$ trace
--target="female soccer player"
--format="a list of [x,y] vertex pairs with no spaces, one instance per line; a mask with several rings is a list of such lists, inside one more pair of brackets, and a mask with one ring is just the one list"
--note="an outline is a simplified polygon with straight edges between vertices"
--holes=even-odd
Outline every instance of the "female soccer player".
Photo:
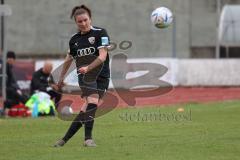
[[78,76],[78,81],[82,92],[81,97],[85,99],[85,105],[81,109],[80,113],[76,117],[72,123],[70,127],[63,138],[56,142],[55,147],[59,147],[64,146],[71,137],[84,125],[85,131],[85,137],[84,146],[91,147],[95,147],[96,145],[92,138],[92,133],[94,122],[95,113],[97,109],[98,104],[104,93],[108,89],[110,73],[109,66],[109,58],[107,50],[107,46],[109,46],[109,37],[105,29],[91,26],[91,10],[84,5],[79,6],[75,6],[72,10],[71,18],[74,18],[76,24],[79,32],[73,35],[69,42],[69,51],[65,59],[58,84],[59,88],[63,86],[64,77],[74,59],[77,68]]

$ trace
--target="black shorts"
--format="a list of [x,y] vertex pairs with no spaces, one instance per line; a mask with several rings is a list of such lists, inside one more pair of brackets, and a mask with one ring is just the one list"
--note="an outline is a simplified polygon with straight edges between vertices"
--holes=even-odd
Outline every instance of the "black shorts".
[[109,78],[98,76],[96,80],[96,78],[91,79],[91,78],[84,76],[86,75],[79,74],[78,77],[78,82],[81,89],[81,97],[88,97],[90,95],[94,94],[98,94],[100,99],[101,98],[102,98],[104,94],[107,90],[109,85]]

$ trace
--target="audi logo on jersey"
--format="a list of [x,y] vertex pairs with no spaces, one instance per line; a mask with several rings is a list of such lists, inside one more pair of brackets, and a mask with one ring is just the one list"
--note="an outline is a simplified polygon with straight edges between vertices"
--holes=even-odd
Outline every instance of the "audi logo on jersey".
[[77,52],[77,56],[80,57],[88,55],[94,54],[95,50],[95,48],[93,47],[88,47],[90,48],[78,49]]

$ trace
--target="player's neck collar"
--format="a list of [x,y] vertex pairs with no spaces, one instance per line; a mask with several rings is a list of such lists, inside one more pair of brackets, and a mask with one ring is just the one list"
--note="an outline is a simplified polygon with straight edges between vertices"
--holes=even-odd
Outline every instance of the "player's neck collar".
[[83,33],[80,31],[79,30],[80,35],[84,35],[88,34],[92,31],[93,27],[91,26],[89,31],[84,33]]

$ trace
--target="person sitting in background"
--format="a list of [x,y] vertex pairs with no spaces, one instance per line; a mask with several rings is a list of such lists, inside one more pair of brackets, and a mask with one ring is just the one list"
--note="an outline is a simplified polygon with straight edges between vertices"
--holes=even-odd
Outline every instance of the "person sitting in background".
[[12,69],[15,62],[16,57],[15,52],[11,51],[8,51],[7,54],[6,73],[7,71],[6,92],[6,99],[4,102],[4,106],[5,114],[7,115],[10,108],[22,102],[24,105],[28,98],[27,96],[23,94],[18,84],[17,83],[14,75]]
[[52,63],[50,61],[46,61],[44,64],[44,66],[38,70],[34,72],[32,77],[30,89],[31,95],[40,91],[44,92],[50,95],[52,100],[53,98],[55,103],[56,109],[60,101],[62,96],[61,94],[57,92],[58,88],[59,87],[55,84],[54,83],[53,78],[51,74],[53,67]]

